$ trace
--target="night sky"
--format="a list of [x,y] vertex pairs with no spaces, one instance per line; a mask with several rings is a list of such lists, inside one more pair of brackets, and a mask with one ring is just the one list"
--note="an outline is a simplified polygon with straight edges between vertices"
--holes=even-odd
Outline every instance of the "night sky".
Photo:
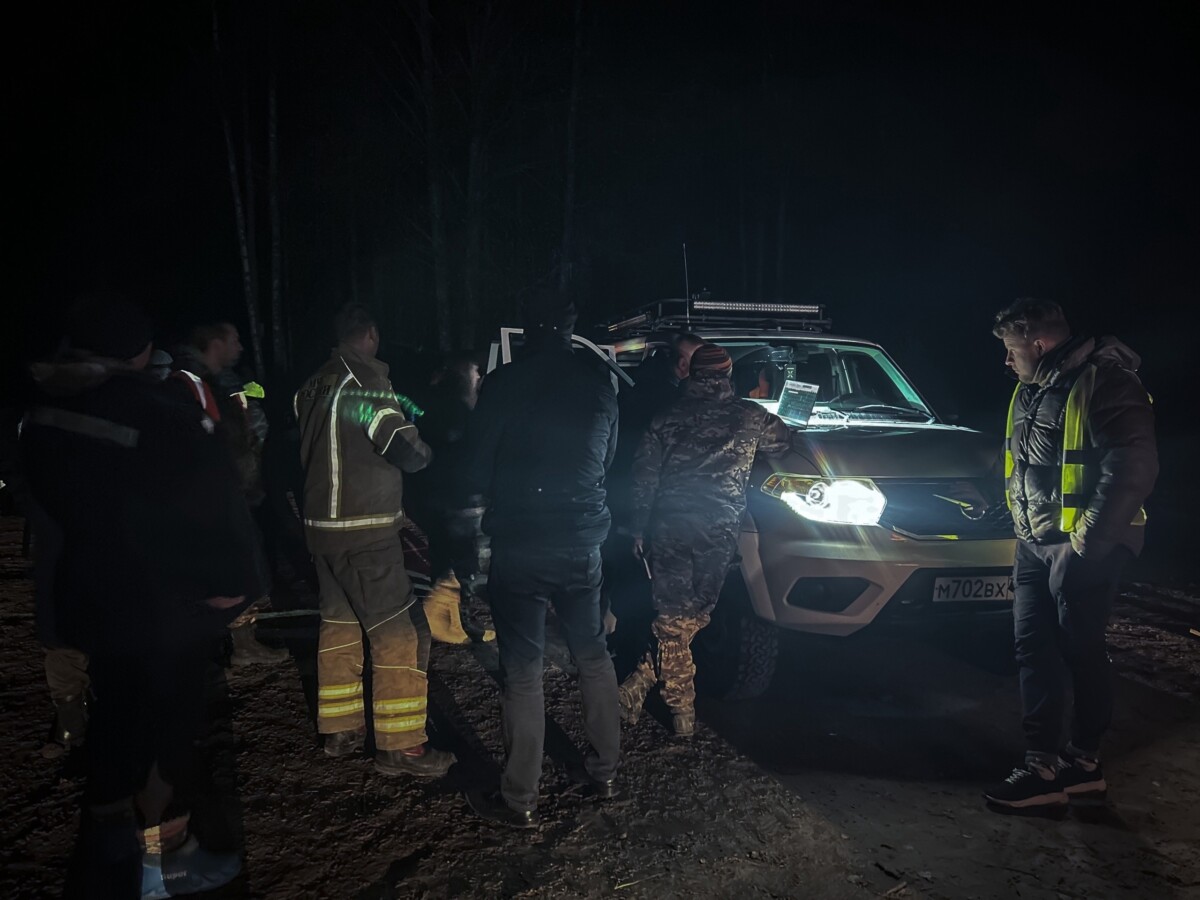
[[[760,4],[628,3],[585,1],[578,114],[575,288],[593,319],[684,290],[681,244],[687,242],[690,286],[724,298],[824,302],[840,331],[882,341],[941,411],[985,426],[1000,414],[1009,388],[989,316],[1017,295],[1057,298],[1080,329],[1117,333],[1147,357],[1143,371],[1169,433],[1190,431],[1195,384],[1180,323],[1200,297],[1198,30],[1194,4],[1140,4],[1102,12],[1095,6],[851,3]],[[433,347],[433,288],[423,122],[413,73],[421,68],[411,3],[216,4],[225,60],[216,74],[210,4],[39,6],[14,41],[17,166],[10,170],[17,236],[17,288],[6,343],[32,353],[53,334],[54,312],[82,291],[124,290],[156,313],[165,341],[199,318],[245,319],[230,187],[217,103],[230,110],[240,139],[244,89],[257,172],[259,256],[266,273],[265,90],[272,69],[278,85],[285,292],[297,375],[324,354],[329,313],[355,296],[384,310],[392,356]],[[574,30],[570,2],[495,3],[482,42],[477,25],[488,3],[433,1],[436,90],[453,297],[462,295],[467,149],[472,120],[487,132],[479,283],[485,296],[477,343],[517,311],[523,298],[556,279],[562,233],[566,124]]]

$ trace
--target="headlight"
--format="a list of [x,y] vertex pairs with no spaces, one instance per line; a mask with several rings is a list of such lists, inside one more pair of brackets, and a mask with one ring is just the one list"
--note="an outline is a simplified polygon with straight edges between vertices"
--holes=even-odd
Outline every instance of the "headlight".
[[809,520],[832,524],[877,525],[886,505],[886,497],[869,478],[835,478],[777,473],[770,476],[762,485],[763,492],[784,502],[795,512]]

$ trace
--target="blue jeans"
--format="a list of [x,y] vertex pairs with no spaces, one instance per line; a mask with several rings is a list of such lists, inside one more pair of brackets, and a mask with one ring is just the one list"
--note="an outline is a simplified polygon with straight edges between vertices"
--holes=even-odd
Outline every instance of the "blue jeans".
[[1119,546],[1101,560],[1085,559],[1076,554],[1069,542],[1039,546],[1019,540],[1014,567],[1014,616],[1016,653],[1019,669],[1024,731],[1031,756],[1055,757],[1062,749],[1068,688],[1074,692],[1070,742],[1080,751],[1095,754],[1111,721],[1113,702],[1112,678],[1106,644],[1106,628],[1123,569],[1132,554],[1127,548]]
[[615,776],[619,760],[620,726],[616,675],[608,652],[600,600],[602,581],[599,547],[570,551],[493,547],[488,593],[497,637],[503,684],[502,718],[507,762],[501,782],[501,794],[512,809],[529,810],[536,808],[542,767],[545,726],[543,667],[546,607],[552,603],[579,674],[585,732],[592,747],[584,762],[590,777],[606,782]]

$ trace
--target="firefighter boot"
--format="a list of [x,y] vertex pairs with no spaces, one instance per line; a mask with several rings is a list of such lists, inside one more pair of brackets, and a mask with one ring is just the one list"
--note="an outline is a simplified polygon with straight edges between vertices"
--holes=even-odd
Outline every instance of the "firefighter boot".
[[258,664],[276,664],[287,660],[290,655],[286,649],[269,647],[258,640],[255,633],[255,621],[229,627],[233,647],[230,662],[232,666],[246,666]]
[[624,681],[619,688],[619,701],[621,718],[631,725],[636,724],[640,716],[648,692],[654,687],[656,680],[652,669],[643,661]]
[[432,639],[439,642],[458,645],[469,643],[471,639],[464,629],[461,621],[460,602],[460,584],[452,572],[435,582],[430,593],[424,600],[423,607],[429,626]]
[[345,731],[326,734],[324,741],[324,751],[326,755],[335,758],[342,758],[354,755],[364,748],[366,736],[364,728]]
[[404,775],[411,775],[430,778],[443,776],[457,760],[452,752],[434,749],[426,743],[418,747],[394,750],[377,750],[375,756],[375,767],[378,772],[389,776]]
[[55,719],[52,732],[52,740],[67,750],[81,746],[85,742],[88,717],[85,696],[79,695],[55,700]]

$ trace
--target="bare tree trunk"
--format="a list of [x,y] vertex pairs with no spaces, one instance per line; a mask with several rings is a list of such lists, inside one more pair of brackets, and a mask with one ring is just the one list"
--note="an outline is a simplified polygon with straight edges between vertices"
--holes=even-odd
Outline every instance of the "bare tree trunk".
[[272,356],[273,370],[277,373],[287,372],[289,366],[288,332],[286,328],[283,302],[282,243],[279,188],[278,129],[276,80],[277,60],[273,52],[268,92],[268,184],[271,245],[270,251]]
[[574,39],[571,84],[568,105],[566,136],[566,150],[562,246],[560,256],[559,279],[559,290],[565,293],[571,281],[573,273],[574,214],[576,181],[576,158],[577,126],[582,60],[582,0],[574,0]]
[[436,333],[439,350],[445,351],[451,349],[452,339],[451,325],[453,318],[449,297],[447,252],[441,180],[439,171],[440,153],[433,81],[434,61],[432,38],[432,18],[429,7],[429,0],[419,0],[419,34],[422,62],[421,83],[425,109],[426,129],[426,163],[431,223],[431,241],[434,260]]
[[[464,266],[465,307],[460,325],[460,344],[465,347],[474,347],[482,305],[481,280],[483,248],[484,210],[484,185],[486,158],[483,125],[478,114],[473,116],[468,154],[466,228],[466,240]],[[477,95],[474,102],[480,102]]]
[[241,103],[242,107],[243,149],[242,182],[244,195],[245,227],[247,238],[247,254],[249,263],[251,296],[247,302],[255,310],[257,322],[252,321],[250,325],[254,332],[251,337],[253,347],[257,348],[254,353],[256,374],[260,377],[264,376],[261,327],[260,269],[257,245],[257,205],[252,140],[251,119],[249,107],[248,86],[243,79]]
[[[248,232],[246,212],[243,201],[234,137],[228,113],[218,97],[218,106],[225,142],[230,183],[234,206],[235,220],[243,279],[243,284],[251,342],[251,348],[256,371],[263,372],[263,357],[259,326],[260,318],[254,279],[255,275]],[[217,16],[214,7],[213,22],[213,43],[219,67],[221,56]]]
[[[352,196],[349,206],[349,257],[350,297],[352,303],[361,303],[359,279],[358,228],[357,205],[356,198]],[[351,185],[356,183],[353,173],[350,181]]]

